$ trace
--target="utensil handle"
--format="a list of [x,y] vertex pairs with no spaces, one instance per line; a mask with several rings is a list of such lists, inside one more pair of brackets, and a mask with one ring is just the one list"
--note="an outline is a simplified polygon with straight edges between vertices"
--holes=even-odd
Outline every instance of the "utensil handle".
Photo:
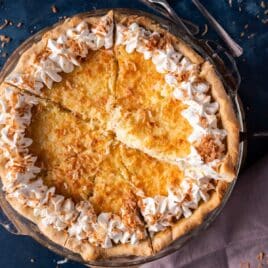
[[252,137],[257,138],[268,138],[268,131],[260,131],[258,132],[254,132],[252,135]]
[[173,21],[177,23],[188,35],[193,36],[192,32],[188,29],[181,19],[174,10],[169,4],[166,0],[161,0],[163,1],[159,1],[158,4],[162,6],[169,14],[172,17]]
[[268,131],[257,131],[255,132],[248,131],[244,132],[240,132],[240,141],[248,140],[250,138],[254,138],[252,139],[259,138],[257,139],[262,138],[268,138]]
[[[167,10],[158,4],[153,3],[147,0],[138,0],[142,3],[153,10],[160,14],[167,19],[172,22],[177,23],[174,20],[167,11]],[[197,35],[200,31],[199,27],[195,24],[189,21],[182,18],[181,21],[182,19],[183,25],[184,23],[189,30],[190,30],[193,35]]]
[[207,10],[199,1],[200,0],[192,0],[192,1],[203,15],[209,22],[218,34],[221,37],[228,47],[230,51],[234,57],[238,57],[242,55],[243,53],[243,48],[237,44],[223,28],[214,18]]

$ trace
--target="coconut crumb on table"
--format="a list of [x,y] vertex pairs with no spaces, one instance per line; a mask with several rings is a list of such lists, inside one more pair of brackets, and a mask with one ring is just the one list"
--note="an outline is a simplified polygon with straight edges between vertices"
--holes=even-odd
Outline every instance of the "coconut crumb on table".
[[18,22],[20,23],[17,23],[16,27],[18,28],[22,27],[23,23],[22,22]]
[[251,33],[253,34],[248,35],[248,39],[250,39],[254,37],[255,35],[255,33]]
[[9,43],[11,40],[12,39],[8,36],[4,35],[0,35],[0,41],[4,43]]
[[262,8],[266,8],[266,5],[264,1],[261,1],[260,5]]
[[57,265],[61,265],[67,263],[68,261],[68,260],[66,257],[65,259],[57,261]]
[[248,262],[241,262],[240,264],[240,268],[250,268],[250,263]]
[[206,23],[204,26],[204,30],[201,34],[201,36],[203,36],[207,34],[208,30],[208,26]]
[[0,25],[0,30],[4,29],[9,23],[9,20],[5,19],[4,18],[4,22]]
[[62,16],[58,17],[59,21],[67,19],[67,18],[66,14],[65,16]]
[[58,13],[58,8],[54,5],[51,6],[51,11],[54,13]]

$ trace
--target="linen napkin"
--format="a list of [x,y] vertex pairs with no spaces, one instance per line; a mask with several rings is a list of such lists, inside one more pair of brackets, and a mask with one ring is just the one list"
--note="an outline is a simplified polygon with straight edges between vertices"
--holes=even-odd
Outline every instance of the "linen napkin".
[[239,177],[231,196],[223,210],[207,230],[190,241],[180,250],[166,257],[159,260],[142,266],[144,268],[159,268],[163,267],[168,268],[178,267],[189,268],[224,268],[228,267],[233,268],[263,268],[268,267],[268,155],[258,163],[242,173]]

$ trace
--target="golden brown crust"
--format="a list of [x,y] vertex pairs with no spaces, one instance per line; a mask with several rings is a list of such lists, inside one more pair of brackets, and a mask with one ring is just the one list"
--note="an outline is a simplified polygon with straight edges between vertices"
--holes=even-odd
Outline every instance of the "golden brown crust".
[[88,241],[81,241],[77,239],[74,237],[69,237],[64,245],[64,247],[65,247],[70,250],[81,255],[83,259],[87,261],[94,260],[100,258],[101,254],[101,248],[95,247],[91,245]]
[[172,232],[172,228],[170,227],[168,227],[168,228],[162,231],[157,233],[151,238],[153,250],[155,254],[156,253],[160,251],[160,250],[168,246],[173,240]]
[[149,256],[153,254],[153,252],[150,244],[150,240],[148,239],[146,240],[144,240],[140,241],[134,245],[128,244],[120,244],[111,248],[105,249],[103,249],[102,256],[103,257],[108,257],[129,256]]
[[107,258],[129,256],[149,256],[153,254],[149,239],[145,240],[139,242],[134,245],[128,244],[120,244],[115,246],[111,248],[103,249],[105,248],[96,247],[92,246],[88,241],[80,241],[73,237],[69,237],[64,246],[67,248],[81,255],[85,261],[89,261],[102,258]]
[[232,181],[236,174],[236,166],[238,162],[239,144],[239,124],[233,109],[231,100],[227,94],[219,77],[216,73],[213,67],[209,62],[205,62],[202,67],[201,71],[200,76],[203,77],[210,83],[213,97],[220,105],[219,111],[223,127],[227,132],[227,153],[220,167],[220,173],[226,175],[229,180],[227,181]]

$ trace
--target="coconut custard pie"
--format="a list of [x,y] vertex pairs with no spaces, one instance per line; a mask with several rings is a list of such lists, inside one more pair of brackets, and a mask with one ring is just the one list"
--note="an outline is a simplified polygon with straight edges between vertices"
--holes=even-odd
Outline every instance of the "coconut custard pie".
[[181,40],[172,35],[148,18],[135,16],[126,16],[112,11],[103,17],[85,18],[74,17],[44,34],[42,38],[21,55],[16,67],[0,86],[0,159],[1,163],[0,174],[7,201],[21,214],[37,224],[40,230],[53,241],[79,254],[86,260],[125,255],[147,256],[154,254],[201,223],[206,215],[220,204],[228,185],[235,177],[238,154],[238,142],[239,128],[231,103],[218,76],[210,63],[206,61]]

